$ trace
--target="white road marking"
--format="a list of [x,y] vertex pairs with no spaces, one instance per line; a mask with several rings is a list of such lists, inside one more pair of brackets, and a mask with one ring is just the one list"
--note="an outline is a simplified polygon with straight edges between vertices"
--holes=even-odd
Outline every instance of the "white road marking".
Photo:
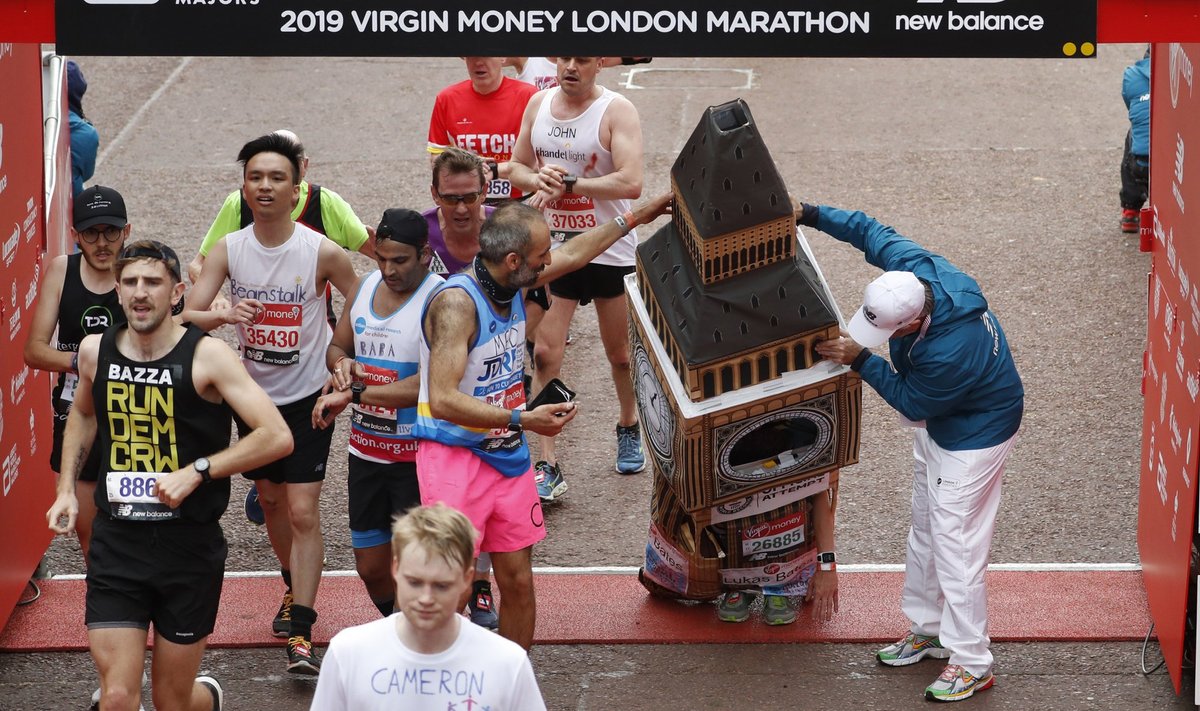
[[[990,571],[1017,572],[1135,572],[1141,570],[1141,565],[1129,563],[998,563],[989,565]],[[549,566],[533,568],[534,574],[557,575],[637,575],[639,568],[630,566],[596,566],[566,567]],[[838,564],[838,571],[846,573],[891,573],[904,571],[903,564]],[[224,574],[227,579],[236,578],[267,578],[279,576],[278,571],[229,571]],[[353,570],[323,571],[323,577],[356,577],[357,573]],[[84,580],[85,574],[52,575],[52,580]]]
[[109,154],[113,152],[124,140],[127,135],[140,120],[145,113],[161,96],[169,88],[173,85],[185,68],[189,65],[193,57],[183,57],[178,65],[142,106],[138,108],[114,138],[108,142],[96,161],[95,167],[97,171],[105,161]]

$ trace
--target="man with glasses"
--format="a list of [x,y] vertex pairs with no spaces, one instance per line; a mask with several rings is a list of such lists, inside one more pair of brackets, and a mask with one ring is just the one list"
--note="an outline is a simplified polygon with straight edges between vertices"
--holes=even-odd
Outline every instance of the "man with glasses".
[[[101,333],[111,326],[125,323],[125,315],[118,300],[113,266],[131,230],[123,197],[115,189],[94,185],[74,197],[72,234],[79,250],[72,255],[60,255],[51,260],[43,277],[32,325],[24,349],[24,361],[32,368],[59,373],[52,393],[53,437],[50,464],[53,471],[63,473],[63,436],[78,384],[78,349],[85,336]],[[100,468],[99,449],[93,447],[76,480],[74,490],[80,503],[75,528],[86,563],[88,558],[91,530],[96,511],[93,500]]]
[[430,119],[427,150],[433,159],[448,147],[456,146],[481,157],[487,162],[491,174],[485,197],[489,204],[497,204],[510,199],[520,199],[524,194],[509,181],[509,161],[520,129],[522,116],[529,100],[537,90],[534,86],[506,76],[502,72],[504,57],[463,57],[470,79],[446,87],[437,95]]
[[[139,706],[147,633],[153,622],[152,692],[155,708],[188,711],[221,711],[224,691],[213,677],[196,675],[217,615],[228,547],[218,521],[228,505],[231,474],[263,465],[292,451],[292,441],[285,423],[228,346],[194,326],[174,323],[170,310],[184,296],[179,261],[172,249],[158,242],[143,240],[126,245],[112,270],[126,323],[83,339],[78,350],[79,385],[64,436],[63,469],[58,478],[56,499],[46,515],[50,530],[63,535],[73,528],[78,510],[74,483],[92,449],[97,450],[103,475],[95,490],[96,519],[87,578],[86,621],[90,649],[101,680],[100,706],[107,711],[132,711]],[[232,447],[229,442],[232,410],[247,424],[247,430]]]

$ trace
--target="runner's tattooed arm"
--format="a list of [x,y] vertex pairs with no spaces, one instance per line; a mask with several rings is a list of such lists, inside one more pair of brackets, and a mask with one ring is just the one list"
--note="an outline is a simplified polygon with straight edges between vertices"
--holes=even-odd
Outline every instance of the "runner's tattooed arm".
[[66,425],[62,447],[63,457],[56,485],[57,497],[46,515],[50,529],[57,534],[64,535],[74,530],[78,511],[78,503],[75,493],[75,483],[85,464],[97,433],[97,422],[92,395],[92,384],[95,376],[101,335],[90,335],[80,343],[79,358],[79,385],[76,390],[75,397]]

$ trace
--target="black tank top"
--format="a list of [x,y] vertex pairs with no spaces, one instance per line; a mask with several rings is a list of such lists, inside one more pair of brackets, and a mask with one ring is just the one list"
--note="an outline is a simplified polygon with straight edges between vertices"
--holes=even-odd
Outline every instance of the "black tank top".
[[[306,202],[302,209],[300,214],[296,221],[323,235],[326,234],[320,208],[321,186],[309,183],[309,189]],[[241,214],[240,219],[240,225],[243,229],[253,223],[253,214],[242,191],[240,195]]]
[[216,522],[227,508],[231,482],[226,478],[199,485],[177,509],[171,509],[156,500],[150,475],[174,472],[200,458],[225,449],[229,444],[232,419],[228,405],[207,402],[195,390],[191,371],[197,343],[207,334],[190,324],[182,338],[166,356],[151,362],[134,361],[119,353],[115,339],[124,326],[109,328],[102,337],[93,392],[98,428],[97,441],[102,456],[95,499],[97,508],[115,519],[133,521],[179,521],[197,523]]
[[[125,324],[126,320],[115,289],[102,294],[93,293],[83,284],[80,273],[83,254],[74,252],[68,258],[58,311],[57,351],[77,352],[81,341],[88,335],[103,333],[109,326]],[[52,395],[56,403],[63,399],[64,386],[69,378],[72,389],[76,381],[74,374],[59,373]],[[74,398],[68,392],[68,398],[64,403],[63,412]]]

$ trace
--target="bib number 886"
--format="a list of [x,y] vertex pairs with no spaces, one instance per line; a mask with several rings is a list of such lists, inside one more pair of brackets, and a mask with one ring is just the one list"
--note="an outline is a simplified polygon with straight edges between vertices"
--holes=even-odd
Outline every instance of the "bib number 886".
[[156,478],[122,477],[119,483],[119,494],[122,498],[139,497],[156,497]]

